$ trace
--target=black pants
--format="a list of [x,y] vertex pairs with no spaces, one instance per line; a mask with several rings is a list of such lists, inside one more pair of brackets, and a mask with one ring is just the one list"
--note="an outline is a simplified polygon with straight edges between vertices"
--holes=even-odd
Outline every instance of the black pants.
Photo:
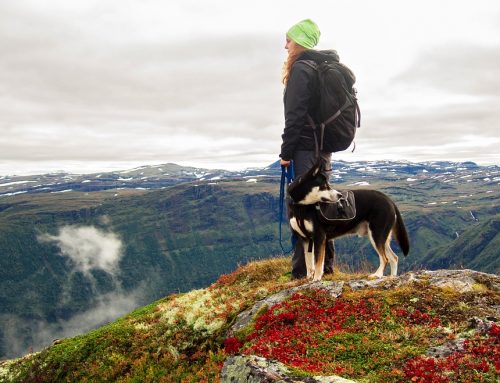
[[[316,162],[316,156],[314,151],[297,151],[294,155],[293,159],[294,163],[295,177],[298,177],[306,173]],[[305,258],[304,249],[300,241],[296,241],[294,253],[292,257],[292,278],[295,279],[303,278],[307,275],[307,271],[305,263]],[[335,253],[333,240],[327,242],[325,255],[324,272],[327,273],[333,273],[333,269]],[[320,153],[320,156],[325,165],[324,168],[325,177],[329,178],[331,173],[331,153]]]

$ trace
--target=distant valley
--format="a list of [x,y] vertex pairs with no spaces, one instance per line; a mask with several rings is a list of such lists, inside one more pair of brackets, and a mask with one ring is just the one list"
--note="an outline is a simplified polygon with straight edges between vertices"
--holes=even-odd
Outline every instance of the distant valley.
[[[250,260],[278,256],[281,252],[278,241],[278,198],[280,167],[275,163],[268,167],[237,172],[196,168],[167,164],[109,173],[79,175],[60,173],[31,176],[0,176],[0,358],[21,355],[31,347],[37,349],[49,343],[56,337],[68,336],[94,327],[169,293],[207,286],[223,273],[227,273]],[[401,272],[412,269],[467,268],[493,273],[500,272],[499,201],[500,168],[496,166],[479,166],[473,163],[430,162],[420,163],[378,161],[374,162],[335,162],[331,183],[340,189],[372,187],[388,193],[399,205],[411,238],[411,254],[400,262]],[[366,239],[348,238],[336,241],[337,263],[344,270],[373,271],[376,258]]]

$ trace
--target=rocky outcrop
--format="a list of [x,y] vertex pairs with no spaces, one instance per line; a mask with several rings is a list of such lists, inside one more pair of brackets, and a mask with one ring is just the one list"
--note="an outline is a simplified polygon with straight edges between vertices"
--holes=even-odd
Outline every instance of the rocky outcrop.
[[[405,286],[425,283],[433,286],[457,291],[461,293],[474,291],[482,288],[486,288],[492,291],[500,291],[500,276],[469,270],[449,270],[425,271],[412,272],[396,277],[388,277],[374,280],[368,279],[355,280],[344,282],[321,281],[283,290],[262,300],[255,303],[253,307],[239,314],[234,323],[227,333],[228,338],[249,325],[261,309],[275,305],[287,299],[295,293],[308,289],[320,289],[334,297],[339,297],[345,285],[354,290],[375,288],[384,289],[393,289]],[[236,355],[227,359],[222,370],[221,383],[300,383],[342,383],[355,382],[336,376],[294,377],[286,366],[281,363],[252,355]],[[433,347],[428,350],[427,355],[438,358],[445,357],[457,351],[463,351],[465,338],[460,338],[449,342],[439,347]],[[494,310],[497,315],[485,319],[471,318],[471,331],[486,334],[494,323],[500,318],[500,306],[495,306]]]
[[311,377],[294,377],[290,376],[290,371],[284,364],[274,361],[272,361],[253,355],[247,356],[234,356],[227,359],[222,370],[221,377],[221,383],[313,383],[355,383],[354,381],[345,379],[337,376]]
[[[426,355],[430,357],[441,358],[448,356],[456,352],[464,351],[464,346],[466,338],[461,337],[457,339],[450,341],[441,346],[437,347],[432,347],[427,351]],[[470,320],[471,327],[471,331],[483,335],[487,334],[490,330],[493,325],[498,319],[496,318],[482,319],[475,317]]]
[[447,288],[461,292],[473,291],[478,285],[482,285],[494,291],[500,291],[500,277],[496,275],[479,272],[472,270],[466,269],[464,270],[445,270],[410,272],[395,278],[391,277],[370,280],[366,279],[350,281],[348,284],[352,289],[373,288],[383,288],[388,289],[395,288],[416,283],[428,283],[432,286],[436,287]]

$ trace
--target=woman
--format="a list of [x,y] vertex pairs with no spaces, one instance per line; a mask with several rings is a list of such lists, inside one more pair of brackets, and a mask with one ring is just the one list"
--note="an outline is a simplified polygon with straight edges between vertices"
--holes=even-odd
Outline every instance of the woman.
[[[317,160],[315,137],[310,123],[310,119],[317,121],[316,116],[319,106],[319,96],[318,81],[315,69],[303,60],[309,60],[318,63],[322,61],[339,61],[336,51],[317,51],[312,49],[319,41],[320,31],[317,25],[310,19],[306,19],[292,26],[287,33],[285,47],[288,51],[288,57],[283,69],[283,82],[285,86],[284,99],[285,127],[282,135],[281,156],[281,166],[289,166],[293,159],[295,175],[297,177],[307,172]],[[292,278],[303,278],[307,274],[304,255],[304,250],[300,241],[296,244],[292,262]],[[334,248],[332,240],[326,250],[324,273],[333,273]],[[325,175],[329,178],[331,171],[331,153],[325,152],[318,152],[319,156],[324,163]]]

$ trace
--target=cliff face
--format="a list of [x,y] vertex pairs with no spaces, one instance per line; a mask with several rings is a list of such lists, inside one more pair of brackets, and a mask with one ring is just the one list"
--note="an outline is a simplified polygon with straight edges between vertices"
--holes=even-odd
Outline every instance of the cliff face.
[[0,381],[11,382],[253,382],[435,382],[496,382],[500,372],[500,328],[496,322],[500,316],[500,277],[468,270],[423,271],[377,280],[368,280],[365,275],[333,274],[320,283],[289,280],[289,259],[279,258],[249,264],[223,277],[209,287],[184,294],[173,294],[88,334],[58,341],[44,351],[0,364]]

